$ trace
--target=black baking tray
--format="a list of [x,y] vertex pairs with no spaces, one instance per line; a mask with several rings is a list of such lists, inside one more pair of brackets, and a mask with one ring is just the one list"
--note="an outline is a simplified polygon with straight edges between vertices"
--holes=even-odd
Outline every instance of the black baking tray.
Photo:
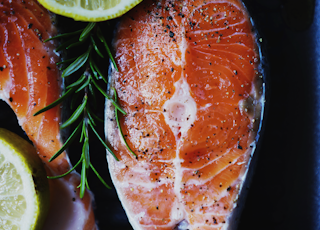
[[[238,230],[246,230],[250,229],[261,230],[320,230],[320,224],[320,0],[247,0],[243,2],[247,7],[262,40],[261,48],[262,48],[265,69],[266,93],[266,112],[258,150],[255,154],[251,185],[244,188],[248,191],[247,199],[242,203],[243,209],[239,222]],[[89,175],[90,187],[95,196],[95,212],[99,229],[113,229],[128,230],[132,229],[117,197],[115,189],[109,190],[104,187],[94,175]],[[0,101],[0,126],[15,132],[24,137],[24,132],[19,128],[14,114],[6,104]],[[92,160],[100,173],[108,183],[112,184],[109,176],[103,147],[97,142],[90,146],[94,146]],[[78,147],[74,146],[69,149],[72,162],[77,160]],[[103,101],[101,103],[100,116],[103,116]],[[103,135],[103,126],[98,130]]]

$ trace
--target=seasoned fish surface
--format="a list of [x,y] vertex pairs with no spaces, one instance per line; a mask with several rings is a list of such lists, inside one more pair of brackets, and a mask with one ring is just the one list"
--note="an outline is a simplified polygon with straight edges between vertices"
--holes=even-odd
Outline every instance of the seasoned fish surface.
[[107,101],[106,124],[107,139],[120,161],[115,161],[112,155],[108,155],[109,168],[120,199],[134,229],[215,229],[228,229],[229,220],[245,177],[253,149],[256,133],[254,129],[255,117],[260,117],[260,110],[246,105],[258,104],[258,99],[255,82],[259,75],[258,71],[259,55],[251,23],[246,11],[241,2],[237,0],[220,1],[216,0],[155,1],[146,0],[122,18],[118,26],[114,41],[115,59],[120,72],[112,71],[110,87],[117,89],[120,104],[128,114],[122,117],[120,122],[126,142],[137,155],[137,159],[129,152],[121,138],[110,103]]
[[[59,175],[68,171],[72,167],[65,152],[51,163],[47,162],[62,146],[60,139],[60,108],[56,107],[38,116],[33,116],[33,114],[59,98],[62,83],[56,64],[58,57],[53,51],[55,47],[52,42],[43,43],[44,40],[55,35],[56,30],[52,23],[52,18],[47,10],[43,8],[34,0],[5,0],[0,2],[0,98],[8,103],[17,116],[19,123],[35,146],[40,157],[46,165],[47,172],[52,175]],[[90,230],[96,228],[91,203],[93,198],[88,192],[82,201],[79,197],[77,186],[81,178],[77,173],[73,173],[67,177],[57,180],[50,180],[51,204],[48,217],[44,229],[48,230],[55,229],[67,230],[74,229],[83,229]]]

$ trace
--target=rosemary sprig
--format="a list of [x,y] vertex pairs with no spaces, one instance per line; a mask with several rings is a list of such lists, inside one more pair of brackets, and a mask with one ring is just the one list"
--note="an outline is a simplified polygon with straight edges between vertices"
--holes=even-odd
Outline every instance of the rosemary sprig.
[[[89,135],[92,131],[102,144],[115,159],[119,161],[117,157],[99,135],[95,128],[96,125],[103,120],[96,116],[93,111],[96,101],[96,92],[100,92],[104,97],[112,103],[115,109],[115,114],[117,123],[121,137],[130,152],[136,157],[136,154],[131,150],[124,137],[121,129],[118,112],[126,116],[126,113],[120,106],[117,101],[117,94],[114,88],[114,93],[115,99],[111,98],[102,88],[100,82],[107,84],[107,79],[98,67],[97,63],[105,58],[103,53],[107,54],[113,64],[114,68],[118,71],[115,60],[114,60],[108,45],[97,23],[88,23],[85,28],[74,32],[59,35],[55,37],[47,39],[45,42],[53,39],[68,38],[68,40],[62,43],[56,50],[66,49],[67,50],[80,46],[85,48],[85,51],[77,57],[74,57],[57,63],[63,70],[62,75],[63,79],[72,76],[79,76],[74,82],[65,87],[66,92],[61,97],[51,104],[35,113],[34,116],[44,112],[58,105],[71,95],[71,108],[76,102],[78,105],[73,114],[59,127],[63,129],[77,123],[76,127],[60,149],[50,158],[49,163],[56,158],[73,142],[78,138],[80,143],[82,143],[82,149],[80,158],[76,164],[67,172],[61,175],[48,177],[50,179],[57,179],[66,176],[74,170],[81,164],[81,180],[79,186],[81,199],[84,195],[86,188],[90,189],[87,178],[88,170],[91,169],[102,183],[108,188],[110,188],[102,178],[92,164],[90,157],[90,146]],[[78,102],[82,96],[82,102]]]

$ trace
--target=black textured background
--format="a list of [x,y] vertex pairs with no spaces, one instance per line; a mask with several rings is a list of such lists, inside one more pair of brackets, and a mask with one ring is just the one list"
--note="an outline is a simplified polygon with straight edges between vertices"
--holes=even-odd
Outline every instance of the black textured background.
[[[264,126],[264,132],[260,144],[260,151],[256,153],[257,159],[251,185],[248,189],[248,194],[240,220],[239,230],[255,229],[260,230],[316,230],[320,229],[320,108],[320,0],[244,0],[246,5],[263,40],[262,47],[266,56],[267,73],[266,77],[268,94],[267,101],[268,108]],[[95,176],[89,175],[90,186],[95,195],[96,203],[96,216],[100,229],[113,229],[128,230],[132,229],[129,224],[114,189],[110,190],[104,188]],[[24,136],[24,132],[19,128],[13,112],[4,102],[0,101],[0,126]],[[92,161],[106,181],[111,185],[105,158],[105,151],[98,142],[94,142],[91,149]],[[79,146],[72,146],[69,150],[73,162],[78,159]],[[103,107],[104,103],[101,99],[101,106],[98,115],[103,116]],[[99,132],[103,135],[103,126],[99,126]]]

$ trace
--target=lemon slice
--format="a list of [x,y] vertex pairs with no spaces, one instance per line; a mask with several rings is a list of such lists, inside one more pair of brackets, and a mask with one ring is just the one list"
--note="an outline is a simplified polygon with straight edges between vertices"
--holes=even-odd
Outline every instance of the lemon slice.
[[40,230],[45,219],[49,205],[49,186],[45,170],[41,161],[32,145],[17,135],[9,131],[0,128],[0,229],[3,230]]
[[87,21],[94,22],[103,21],[121,16],[143,0],[38,0],[44,7],[53,12],[64,16],[72,18],[79,21]]

